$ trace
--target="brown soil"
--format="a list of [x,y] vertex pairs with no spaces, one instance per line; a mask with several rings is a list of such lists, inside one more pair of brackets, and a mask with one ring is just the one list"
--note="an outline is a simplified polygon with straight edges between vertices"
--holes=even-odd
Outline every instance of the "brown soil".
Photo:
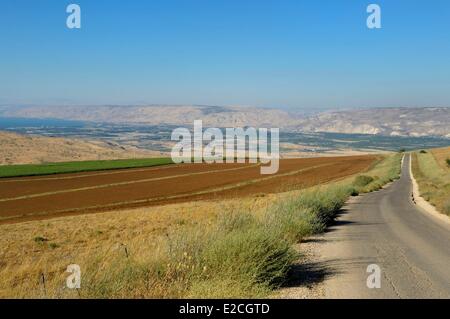
[[274,175],[260,175],[260,166],[253,164],[190,164],[141,169],[117,170],[113,171],[69,174],[53,176],[4,179],[0,180],[0,223],[7,223],[100,211],[130,207],[155,205],[204,199],[218,199],[279,192],[306,187],[349,176],[369,168],[377,156],[353,156],[352,157],[285,159],[281,160],[279,172]]

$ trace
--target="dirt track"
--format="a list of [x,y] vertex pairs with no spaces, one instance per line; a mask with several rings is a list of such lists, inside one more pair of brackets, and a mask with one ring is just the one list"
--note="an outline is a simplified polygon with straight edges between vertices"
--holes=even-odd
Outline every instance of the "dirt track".
[[236,197],[262,193],[272,193],[310,186],[351,175],[366,169],[374,162],[376,156],[355,156],[351,157],[292,159],[281,160],[279,172],[274,175],[260,175],[260,167],[256,164],[191,164],[134,169],[56,175],[52,176],[0,179],[0,223],[6,223],[83,213],[138,206],[155,205],[192,200]]

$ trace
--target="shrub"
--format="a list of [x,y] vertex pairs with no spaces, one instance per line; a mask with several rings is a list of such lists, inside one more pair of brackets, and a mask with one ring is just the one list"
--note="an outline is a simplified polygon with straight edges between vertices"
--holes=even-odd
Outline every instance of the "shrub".
[[450,198],[444,203],[443,208],[443,213],[449,216],[450,216]]
[[37,243],[42,243],[48,241],[48,239],[44,237],[40,236],[35,236],[33,240]]
[[426,154],[428,152],[424,150],[421,150],[420,153],[422,154]]
[[301,202],[303,207],[311,209],[317,216],[320,222],[325,225],[329,225],[343,205],[352,192],[352,187],[348,186],[343,186],[338,185],[334,186],[330,186],[318,191],[314,192],[307,193],[301,197]]
[[318,232],[324,228],[323,224],[319,219],[317,215],[309,209],[301,206],[301,200],[297,198],[292,198],[278,203],[277,203],[270,208],[266,214],[265,219],[266,223],[275,230],[278,231],[283,238],[293,243],[301,241],[305,237]]
[[232,278],[237,279],[245,285],[255,285],[272,286],[281,283],[295,258],[295,254],[289,242],[279,237],[279,233],[270,228],[264,227],[250,227],[252,228],[232,231],[225,235],[221,235],[203,250],[202,257],[207,277],[217,277],[221,279]]
[[[281,283],[294,260],[296,255],[291,246],[291,242],[286,239],[280,229],[265,220],[259,221],[251,213],[235,212],[219,214],[216,226],[208,236],[207,245],[201,248],[197,256],[201,265],[201,276],[194,281],[197,290],[201,286],[201,282],[207,279],[218,280],[221,284],[229,283],[228,279],[232,278],[237,281],[234,285],[238,291],[248,291],[252,289],[259,291],[265,287],[269,287]],[[211,291],[213,297],[218,293]],[[227,293],[221,296],[228,296]]]
[[[164,242],[160,255],[153,259],[149,256],[139,261],[121,256],[117,256],[108,262],[108,270],[96,271],[97,276],[83,279],[86,296],[97,297],[123,297],[121,296],[168,298],[200,298],[263,297],[275,286],[281,284],[296,257],[296,253],[291,246],[292,242],[283,237],[278,228],[264,220],[259,222],[251,213],[227,212],[218,215],[217,220],[211,225],[200,224],[180,229],[169,235],[168,240]],[[104,258],[100,258],[97,264],[93,263],[93,270],[101,268]]]
[[353,183],[356,187],[362,187],[366,186],[375,180],[374,179],[374,178],[370,176],[362,175],[360,175],[356,177]]
[[142,263],[132,259],[123,258],[123,256],[116,255],[107,259],[108,264],[99,259],[94,261],[85,271],[82,279],[83,285],[82,289],[80,290],[82,298],[141,298],[148,295],[151,288],[151,297],[163,297],[162,292],[159,296],[155,288],[157,281],[163,282],[162,278],[166,272],[157,272],[155,267],[149,263]]
[[218,215],[217,221],[216,232],[228,233],[232,231],[243,229],[246,227],[250,227],[256,224],[256,220],[254,216],[247,212],[235,211],[224,213]]
[[447,158],[446,160],[447,166],[449,166],[450,168],[450,158]]
[[359,195],[359,191],[355,188],[352,188],[351,190],[351,194],[349,195],[354,196],[358,196]]

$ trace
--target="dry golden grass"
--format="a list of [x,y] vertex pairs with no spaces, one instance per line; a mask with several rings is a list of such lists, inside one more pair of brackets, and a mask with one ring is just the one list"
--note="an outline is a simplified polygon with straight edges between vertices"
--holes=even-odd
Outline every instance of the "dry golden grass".
[[413,160],[412,165],[413,173],[418,183],[421,196],[432,204],[441,212],[450,216],[450,171],[445,160],[450,157],[450,148],[441,148],[439,149],[433,149],[426,153],[420,152],[413,154]]
[[33,164],[55,162],[77,161],[90,160],[99,160],[120,159],[137,158],[160,157],[164,155],[157,151],[146,151],[133,147],[109,144],[99,141],[89,141],[80,139],[52,137],[22,134],[0,131],[0,165],[23,164]]
[[450,159],[450,147],[445,147],[447,148],[439,148],[431,150],[433,155],[435,158],[437,162],[444,170],[449,171],[450,171],[450,168],[448,164],[447,163],[447,159]]
[[[75,216],[0,226],[1,235],[0,242],[0,297],[17,297],[32,296],[45,297],[42,280],[43,273],[48,285],[55,279],[60,282],[65,283],[61,278],[69,275],[64,271],[69,264],[78,264],[82,267],[87,264],[92,256],[101,256],[112,250],[124,254],[126,246],[129,254],[133,254],[133,247],[152,246],[160,239],[186,226],[212,221],[219,212],[239,209],[258,213],[264,211],[273,200],[276,195],[268,195],[234,200],[196,202],[94,214]],[[59,274],[59,278],[54,278],[55,274]]]

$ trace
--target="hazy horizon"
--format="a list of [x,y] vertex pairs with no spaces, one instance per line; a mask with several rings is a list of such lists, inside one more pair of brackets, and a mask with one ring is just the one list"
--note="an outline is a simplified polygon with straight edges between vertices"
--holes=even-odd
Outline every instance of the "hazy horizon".
[[181,107],[185,106],[200,107],[234,108],[252,108],[271,109],[296,112],[317,112],[336,111],[382,109],[431,109],[435,108],[439,109],[446,108],[450,108],[450,106],[363,106],[365,105],[359,106],[347,107],[343,106],[339,107],[306,107],[284,106],[270,106],[248,105],[218,105],[196,104],[190,104],[186,103],[182,104],[159,103],[141,103],[135,104],[127,103],[121,104],[107,103],[103,104],[99,103],[96,104],[92,103],[81,104],[45,103],[0,103],[0,107],[6,108],[13,107],[11,108],[30,107],[159,107],[163,106],[172,107]]

